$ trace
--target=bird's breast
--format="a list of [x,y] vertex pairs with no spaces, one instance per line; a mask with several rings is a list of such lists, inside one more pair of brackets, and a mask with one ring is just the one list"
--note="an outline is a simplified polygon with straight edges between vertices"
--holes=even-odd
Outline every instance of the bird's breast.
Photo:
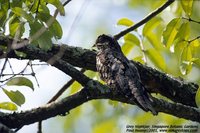
[[108,55],[104,53],[98,53],[96,59],[96,64],[97,70],[100,74],[100,78],[106,82],[108,82],[109,79],[112,74],[110,72],[111,67],[111,63],[109,59],[107,59]]

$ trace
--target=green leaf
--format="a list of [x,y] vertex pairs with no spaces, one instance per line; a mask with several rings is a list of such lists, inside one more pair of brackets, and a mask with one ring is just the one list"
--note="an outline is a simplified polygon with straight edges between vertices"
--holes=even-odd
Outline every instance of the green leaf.
[[22,38],[21,37],[23,34],[25,30],[24,25],[24,23],[22,22],[20,22],[19,18],[14,15],[13,15],[10,21],[9,22],[9,28],[10,34],[13,38],[16,34],[18,38]]
[[14,51],[17,56],[25,58],[27,55],[26,53],[20,51],[14,50]]
[[175,38],[176,42],[185,41],[183,40],[188,40],[188,39],[190,35],[190,27],[188,22],[187,22],[185,23],[184,23],[181,25],[179,30]]
[[178,42],[174,44],[174,52],[179,58],[180,56],[181,55],[184,48],[187,47],[188,43],[189,42],[183,41],[178,41],[180,42],[176,41]]
[[4,10],[0,10],[0,27],[3,27],[5,23],[7,15]]
[[164,71],[165,71],[166,67],[165,61],[161,54],[159,53],[160,52],[154,49],[149,49],[145,51],[146,54],[149,58],[154,64],[155,66]]
[[122,46],[122,52],[126,55],[130,54],[129,53],[133,48],[135,46],[134,43],[130,42],[131,41],[126,41]]
[[60,39],[62,37],[63,33],[62,28],[58,21],[52,16],[50,14],[42,13],[38,13],[38,17],[41,21],[45,22],[48,27],[50,31],[54,36],[56,39]]
[[199,109],[200,107],[200,87],[199,87],[196,94],[195,99],[196,104],[198,107]]
[[97,74],[96,72],[89,70],[88,70],[85,72],[83,73],[90,78],[94,78]]
[[184,48],[181,54],[181,58],[180,69],[181,73],[184,75],[188,74],[190,72],[192,68],[192,61],[191,63],[192,58],[192,54],[191,50],[189,46],[188,46]]
[[191,16],[192,12],[193,4],[193,0],[182,0],[180,1],[183,9],[188,16]]
[[14,103],[10,102],[3,102],[1,103],[0,104],[0,109],[3,109],[12,111],[16,111],[18,108]]
[[42,49],[45,51],[47,51],[51,49],[52,45],[52,41],[50,37],[52,36],[49,32],[45,32],[45,33],[41,35],[42,36],[37,39],[37,40],[40,47]]
[[16,7],[22,7],[23,0],[12,0],[10,4],[11,8]]
[[44,13],[50,15],[50,13],[49,8],[45,5],[40,5],[38,11],[40,13]]
[[146,34],[146,36],[145,36],[151,44],[155,49],[160,50],[162,48],[160,40],[158,40],[158,36],[154,33],[152,32],[148,32],[150,33]]
[[192,59],[192,55],[191,48],[188,46],[184,48],[182,53],[181,56],[181,61],[190,61]]
[[140,46],[140,42],[137,36],[136,36],[133,34],[129,33],[125,35],[124,38],[125,43],[128,42],[130,42],[138,46],[139,48]]
[[120,18],[122,19],[118,20],[117,25],[120,25],[129,27],[133,25],[135,23],[133,21],[127,18]]
[[11,9],[14,14],[15,12],[15,14],[24,18],[29,22],[32,23],[34,22],[34,17],[29,13],[25,11],[21,8],[20,7],[16,7]]
[[13,78],[6,83],[6,85],[11,86],[15,85],[18,86],[26,86],[30,88],[34,91],[34,89],[32,81],[24,77],[16,77],[14,78]]
[[53,5],[57,8],[60,13],[60,14],[64,16],[65,15],[65,11],[63,6],[60,0],[44,0],[44,1]]
[[190,43],[191,46],[195,47],[199,47],[200,45],[200,43],[198,39],[195,40]]
[[[36,21],[35,22],[31,24],[29,22],[30,28],[30,39],[28,40],[32,40],[30,42],[34,44],[38,44],[41,49],[45,51],[49,51],[47,50],[51,49],[52,45],[52,39],[51,41],[52,35],[47,29],[46,29],[44,25]],[[42,30],[40,29],[42,29],[46,30],[42,33],[41,32]]]
[[5,23],[6,23],[7,15],[9,8],[9,1],[7,0],[1,0],[0,5],[0,27],[4,27]]
[[71,87],[71,91],[70,94],[73,94],[77,92],[81,89],[81,87],[80,83],[79,83],[75,81],[72,85]]
[[152,33],[153,30],[159,25],[161,25],[159,24],[163,21],[162,20],[160,17],[156,17],[152,19],[145,24],[142,33],[143,31],[143,35],[145,36]]
[[26,0],[25,3],[25,4],[30,12],[33,14],[39,11],[40,6],[44,3],[42,0],[33,0],[35,1],[31,0]]
[[163,43],[166,47],[167,45],[167,48],[170,48],[171,44],[172,45],[177,33],[178,33],[178,32],[180,25],[180,18],[176,18],[172,20],[168,23],[168,24],[166,28],[163,32]]
[[16,91],[11,91],[13,90],[9,91],[5,89],[3,89],[4,93],[9,97],[11,101],[15,103],[19,106],[20,106],[25,103],[25,98],[23,94],[19,91],[18,90]]
[[133,60],[139,62],[143,64],[145,63],[143,59],[143,56],[138,56],[134,58],[133,59]]
[[192,58],[192,60],[191,60],[196,66],[200,68],[200,58]]
[[192,62],[186,61],[182,61],[180,66],[179,69],[180,67],[180,71],[183,75],[187,75],[192,69]]

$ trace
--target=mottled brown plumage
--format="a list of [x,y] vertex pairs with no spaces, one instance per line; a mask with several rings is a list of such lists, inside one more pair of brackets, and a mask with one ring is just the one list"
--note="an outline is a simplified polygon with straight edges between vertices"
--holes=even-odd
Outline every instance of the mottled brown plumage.
[[106,82],[109,87],[124,95],[129,98],[134,100],[136,104],[140,107],[145,111],[151,111],[155,116],[157,113],[152,106],[152,102],[150,94],[146,92],[145,88],[141,82],[139,74],[137,68],[126,58],[122,52],[120,47],[117,41],[115,41],[113,37],[106,35],[100,35],[97,39],[95,44],[98,49],[99,50],[96,58],[97,64],[96,63],[97,70],[100,74],[101,79]]

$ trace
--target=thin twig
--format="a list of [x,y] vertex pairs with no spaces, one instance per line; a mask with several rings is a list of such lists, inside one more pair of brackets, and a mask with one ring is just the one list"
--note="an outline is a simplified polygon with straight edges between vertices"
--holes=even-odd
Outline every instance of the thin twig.
[[67,1],[63,3],[63,6],[65,6],[72,0],[67,0]]
[[40,4],[40,0],[38,0],[38,6],[37,4],[36,15],[38,12]]
[[[56,9],[53,16],[55,17],[53,18],[56,18],[58,14],[59,10],[57,9]],[[65,6],[72,0],[67,0],[64,4],[63,2],[63,6]]]
[[123,36],[132,31],[136,29],[150,20],[155,16],[159,14],[161,12],[176,0],[168,0],[167,2],[158,8],[148,15],[143,19],[139,22],[132,26],[128,28],[123,31],[122,31],[114,36],[115,39],[118,40]]
[[22,71],[18,74],[24,73],[24,72],[27,68],[29,66],[29,62],[31,61],[28,61],[25,67],[24,66],[24,70],[23,68]]
[[6,56],[2,69],[1,68],[0,78],[3,74],[3,70],[4,72],[8,59]]
[[197,37],[188,41],[188,43],[190,43],[198,39],[200,39],[200,36],[197,36]]
[[[42,121],[38,122],[38,129],[37,133],[42,133]],[[22,128],[22,127],[21,126],[21,128]]]
[[[32,73],[28,74],[29,73],[24,74],[22,73],[19,73],[15,74],[2,74],[2,76],[19,76],[17,75],[26,76],[32,76]],[[0,82],[2,82],[1,80]],[[9,77],[9,79],[10,79],[10,78]]]
[[182,17],[182,19],[186,19],[187,20],[195,23],[200,24],[200,21],[192,20],[194,19]]
[[38,87],[40,86],[36,76],[33,68],[32,61],[30,61],[29,64],[30,67],[32,72],[31,75],[34,77]]
[[[18,73],[14,74],[5,74],[1,73],[1,76],[12,76],[6,79],[2,80],[0,80],[1,84],[2,83],[11,79],[11,78],[15,78],[14,77],[19,75],[26,76],[24,75],[29,76],[33,74],[24,74],[24,72],[27,68],[29,64],[29,61],[24,68]],[[4,62],[4,64],[5,64],[5,63]]]
[[14,70],[13,69],[10,61],[8,59],[8,63],[11,70],[12,74],[14,74]]
[[42,65],[47,66],[50,64],[44,63],[39,64],[41,63],[39,63],[35,63],[37,64],[32,64],[32,66],[44,66]]
[[30,11],[31,11],[36,1],[37,0],[34,0],[31,4],[29,10]]

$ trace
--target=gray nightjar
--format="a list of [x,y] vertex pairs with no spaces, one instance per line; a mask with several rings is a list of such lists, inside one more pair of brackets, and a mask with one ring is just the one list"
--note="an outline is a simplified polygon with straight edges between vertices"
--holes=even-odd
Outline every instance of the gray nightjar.
[[103,34],[98,37],[96,41],[95,46],[97,47],[98,51],[96,58],[96,64],[97,70],[100,74],[100,78],[107,83],[108,86],[112,89],[123,95],[128,98],[132,99],[135,103],[137,105],[145,111],[151,111],[153,115],[157,115],[157,113],[153,107],[152,106],[152,102],[151,96],[146,90],[144,86],[141,82],[139,74],[137,69],[134,65],[134,64],[129,61],[122,52],[120,45],[118,43],[113,37],[106,35]]

